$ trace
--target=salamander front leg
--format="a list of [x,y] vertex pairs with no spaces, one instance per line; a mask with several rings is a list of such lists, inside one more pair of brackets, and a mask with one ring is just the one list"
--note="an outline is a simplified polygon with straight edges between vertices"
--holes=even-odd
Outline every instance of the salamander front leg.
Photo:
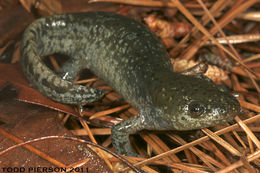
[[115,151],[116,153],[125,155],[130,156],[141,157],[141,156],[134,152],[131,146],[129,138],[129,135],[138,131],[145,129],[146,125],[144,119],[144,117],[140,115],[136,116],[134,116],[116,125],[112,128],[112,143],[115,149]]

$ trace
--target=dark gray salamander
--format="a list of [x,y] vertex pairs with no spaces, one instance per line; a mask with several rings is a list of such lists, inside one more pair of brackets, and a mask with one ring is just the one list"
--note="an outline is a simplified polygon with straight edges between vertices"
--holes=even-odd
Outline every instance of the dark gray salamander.
[[[65,14],[52,16],[40,19],[31,24],[26,30],[24,34],[21,49],[21,62],[23,70],[30,83],[43,94],[56,101],[68,104],[81,104],[95,101],[101,98],[105,94],[102,90],[73,84],[73,80],[80,70],[84,68],[90,69],[99,77],[104,80],[120,94],[135,108],[139,111],[139,115],[130,118],[113,127],[112,132],[112,139],[114,148],[117,153],[136,156],[129,142],[129,134],[145,129],[152,130],[189,130],[212,126],[232,120],[240,111],[240,106],[237,100],[229,93],[223,90],[208,79],[199,74],[192,76],[187,76],[173,72],[168,55],[161,41],[146,27],[140,23],[132,19],[120,15],[102,12],[89,12],[87,13]],[[58,74],[53,73],[42,61],[41,57],[54,53],[63,53],[71,57]]]

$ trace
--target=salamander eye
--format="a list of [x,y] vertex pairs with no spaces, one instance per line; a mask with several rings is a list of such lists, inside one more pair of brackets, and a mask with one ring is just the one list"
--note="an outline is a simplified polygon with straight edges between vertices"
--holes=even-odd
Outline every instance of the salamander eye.
[[205,107],[201,104],[197,102],[192,102],[191,104],[190,102],[189,109],[191,116],[195,118],[199,116],[204,113],[205,109]]

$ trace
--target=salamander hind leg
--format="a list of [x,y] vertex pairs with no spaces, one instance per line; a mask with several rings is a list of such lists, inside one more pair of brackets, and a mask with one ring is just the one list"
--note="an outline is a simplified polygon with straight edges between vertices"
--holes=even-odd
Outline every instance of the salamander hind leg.
[[[75,105],[89,103],[96,101],[100,99],[104,96],[105,92],[104,91],[97,88],[87,87],[81,85],[77,85],[67,80],[64,80],[57,75],[52,71],[42,64],[39,64],[40,68],[33,68],[33,73],[31,73],[26,69],[31,69],[29,68],[24,68],[24,71],[27,75],[27,77],[31,84],[43,94],[48,97],[55,101],[60,102],[66,104],[77,104]],[[34,77],[37,76],[39,77]]]
[[86,62],[79,57],[77,57],[73,56],[75,57],[71,58],[67,61],[65,63],[61,68],[59,72],[58,71],[58,76],[65,80],[72,82],[73,82],[79,73],[82,69],[87,68],[85,67]]
[[58,100],[57,101],[67,104],[78,104],[76,105],[82,104],[94,102],[99,100],[103,97],[105,93],[104,91],[97,88],[81,86],[82,85],[73,85],[73,87],[65,93],[57,97],[60,97],[57,99],[61,99],[60,101]]
[[[60,77],[62,82],[65,84],[60,86],[70,86],[65,83],[72,83],[71,88],[69,87],[71,89],[65,89],[63,90],[67,92],[63,94],[63,98],[62,99],[62,95],[60,95],[62,100],[59,102],[67,102],[71,104],[82,104],[91,102],[99,100],[104,95],[104,91],[96,88],[82,86],[80,85],[74,85],[73,83],[76,77],[80,71],[86,67],[84,60],[78,57],[70,58],[61,68],[58,74],[58,77]],[[53,91],[57,91],[57,89]],[[65,88],[67,88],[66,87],[62,87]]]

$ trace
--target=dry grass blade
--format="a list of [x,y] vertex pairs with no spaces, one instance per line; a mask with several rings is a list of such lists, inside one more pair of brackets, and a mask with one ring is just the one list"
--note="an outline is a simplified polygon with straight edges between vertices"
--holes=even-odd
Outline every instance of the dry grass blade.
[[[199,30],[205,34],[205,36],[211,40],[223,50],[240,64],[253,74],[256,74],[250,69],[240,60],[227,49],[222,45],[206,30],[196,19],[181,3],[177,0],[176,1],[172,1],[176,3],[178,9],[194,24]],[[194,49],[194,51],[189,51],[188,53],[190,54],[186,54],[185,56],[188,60],[191,56],[192,55],[194,55],[196,50],[198,49]],[[249,6],[256,2],[257,1],[251,1],[251,3],[245,5],[249,5]],[[240,12],[240,10],[245,10],[245,7],[243,6],[244,7],[239,10],[237,10],[237,12]],[[204,44],[206,40],[205,38],[201,40],[205,40],[202,43]],[[196,47],[198,48],[198,44]],[[221,27],[220,23],[219,24]],[[257,75],[256,77],[258,77]]]
[[191,167],[192,166],[187,166],[183,164],[181,164],[175,163],[177,164],[169,165],[174,168],[179,169],[182,171],[185,171],[189,173],[196,173],[194,172],[199,173],[208,173],[208,171],[199,170],[199,169]]
[[121,0],[90,0],[89,3],[100,2],[108,2],[119,3],[131,5],[145,6],[150,7],[176,7],[174,3],[168,2],[156,1],[150,0],[146,1],[148,0],[133,0],[129,1]]
[[[160,173],[146,166],[143,166],[142,169],[143,170],[150,173]],[[134,159],[130,157],[125,157],[125,159],[126,159],[132,164],[136,163],[137,161],[136,157],[135,159]],[[139,158],[137,159],[141,159],[143,158]],[[123,172],[125,171],[121,171],[119,172]]]
[[[253,84],[258,92],[259,93],[260,93],[260,89],[256,82],[255,81],[253,77],[248,71],[248,67],[246,65],[242,64],[243,62],[241,61],[241,57],[236,50],[231,44],[223,31],[214,18],[210,13],[201,0],[197,0],[201,5],[206,12],[213,22],[215,26],[218,30],[220,33],[224,38],[229,46],[235,55],[236,57],[235,59],[232,55],[232,59],[233,58],[236,60],[246,68],[246,70],[245,70],[247,74],[251,80]],[[222,48],[224,47],[221,47],[227,54],[229,52],[226,52],[227,51]],[[218,46],[221,45],[220,43]],[[252,73],[251,69],[250,72]],[[255,73],[252,74],[256,75]],[[260,98],[260,95],[259,96]]]
[[[213,155],[212,157],[213,157],[217,160],[221,160],[221,162],[225,165],[230,165],[231,163],[232,162],[228,160],[228,156],[225,155],[225,152],[223,152],[222,148],[221,148],[216,145],[212,141],[208,141],[202,144],[201,145],[201,146],[205,146],[207,148],[204,148],[212,152],[213,152],[216,157],[216,159]],[[223,134],[226,136],[227,136],[227,134]]]
[[256,112],[260,112],[260,106],[258,106],[254,104],[241,100],[239,100],[239,101],[241,105],[241,106],[245,108]]
[[[91,128],[91,131],[93,135],[107,135],[111,134],[111,128]],[[79,136],[83,136],[88,135],[88,134],[85,129],[79,129],[75,130],[70,130],[73,134]]]
[[[255,87],[258,92],[259,93],[260,93],[260,89],[259,87],[252,76],[249,72],[249,71],[255,75],[256,75],[252,70],[248,70],[250,69],[241,61],[241,57],[236,50],[230,43],[228,39],[227,39],[225,34],[214,18],[208,10],[201,0],[197,0],[201,5],[205,11],[208,15],[210,19],[211,19],[215,26],[223,37],[224,37],[227,42],[227,43],[235,55],[233,57],[231,52],[227,52],[227,49],[223,49],[226,48],[217,42],[218,41],[214,38],[215,37],[209,38],[214,42],[219,44],[216,44],[221,48],[227,53],[234,59],[238,61],[241,65],[246,68],[246,72],[250,78]],[[205,32],[204,34],[206,35]],[[202,32],[204,32],[203,30]],[[260,95],[259,96],[260,98]]]
[[[194,147],[190,147],[189,150],[190,150],[202,160],[211,170],[216,171],[217,169],[211,164],[213,164],[218,167],[221,168],[222,168],[225,166],[219,162],[208,155],[204,153],[198,149]],[[168,136],[172,137],[171,138],[175,140],[182,145],[186,144],[188,143],[176,135],[173,134]]]
[[[232,132],[236,138],[240,143],[243,147],[245,149],[247,149],[247,146],[246,145],[239,135],[236,131],[232,131]],[[238,146],[237,147],[238,149]]]
[[[135,164],[137,161],[144,160],[144,158],[138,158],[128,157],[124,157],[126,160],[132,164]],[[142,169],[143,170],[150,173],[150,172],[153,173],[160,173],[154,170],[155,169],[150,168],[147,166],[143,166]],[[120,170],[120,172],[125,172],[121,170]]]
[[211,131],[209,129],[203,128],[202,131],[211,138],[215,141],[221,145],[233,154],[237,156],[242,156],[242,154],[228,143]]
[[237,16],[237,17],[245,20],[260,21],[260,12],[256,11],[255,12],[251,12],[243,13]]
[[84,80],[76,81],[75,80],[75,84],[82,84],[92,82],[94,82],[98,80],[98,78],[93,78]]
[[[88,134],[90,138],[93,143],[97,144],[97,142],[94,137],[94,136],[91,131],[89,127],[85,121],[81,120],[80,121],[81,123],[84,128]],[[97,150],[101,157],[110,168],[112,169],[112,165],[108,159],[109,158],[105,157],[105,155],[101,149],[97,148]],[[80,110],[80,115],[83,116],[81,112]]]
[[[169,1],[151,0],[127,0],[129,1],[123,0],[90,0],[88,1],[89,3],[102,2],[118,3],[122,4],[133,5],[149,7],[170,7],[172,8],[177,6],[173,3]],[[199,8],[201,7],[197,4],[192,3],[187,1],[188,2],[183,3],[184,5],[185,6],[189,8]],[[210,6],[211,4],[212,3],[208,2],[207,1],[206,6]]]
[[254,55],[248,58],[243,60],[244,63],[256,60],[260,59],[260,54],[255,54],[257,55]]
[[90,120],[95,118],[107,115],[113,113],[121,111],[126,109],[130,107],[130,106],[128,103],[127,105],[119,106],[115,108],[110,109],[103,111],[98,112],[93,115],[89,118]]
[[250,137],[250,136],[247,135],[246,138],[247,136],[248,143],[250,150],[250,152],[253,152],[254,151],[254,147],[253,142]]
[[258,171],[253,168],[248,161],[246,157],[242,157],[241,161],[243,162],[244,166],[248,172],[253,173],[258,173]]
[[51,55],[50,60],[52,64],[52,65],[56,71],[59,71],[60,68],[57,62],[53,56],[52,57]]
[[260,148],[260,143],[259,141],[249,128],[245,125],[243,121],[237,116],[236,115],[235,119],[241,127],[246,133],[254,143],[257,147],[259,150]]
[[[211,14],[216,14],[221,13],[223,9],[228,6],[228,2],[225,0],[218,0],[211,8],[210,10]],[[194,36],[195,38],[198,32],[199,32],[198,28],[194,27],[191,32],[191,33],[184,37],[179,43],[171,52],[175,52],[179,50],[182,45],[183,45],[190,39],[190,35]],[[208,17],[208,15],[204,14],[201,19],[201,23],[203,26],[207,24],[210,20]]]
[[[248,76],[244,69],[239,67],[235,67],[231,69],[232,72],[245,77],[249,77]],[[260,80],[260,74],[255,72],[255,75],[259,77],[255,78],[257,77],[253,76],[254,79],[259,80]]]
[[[170,149],[160,138],[155,135],[146,133],[147,132],[143,132],[142,134],[141,132],[141,135],[146,142],[149,143],[155,152],[156,154],[160,154],[170,150]],[[163,159],[166,161],[173,162],[181,162],[181,161],[178,157],[173,154],[174,155],[172,155]]]
[[[221,170],[216,172],[217,173],[227,173],[235,169],[236,168],[240,167],[244,165],[242,160],[240,160],[227,167]],[[257,150],[257,151],[251,154],[246,157],[248,162],[250,162],[259,158],[260,158],[260,150]]]

